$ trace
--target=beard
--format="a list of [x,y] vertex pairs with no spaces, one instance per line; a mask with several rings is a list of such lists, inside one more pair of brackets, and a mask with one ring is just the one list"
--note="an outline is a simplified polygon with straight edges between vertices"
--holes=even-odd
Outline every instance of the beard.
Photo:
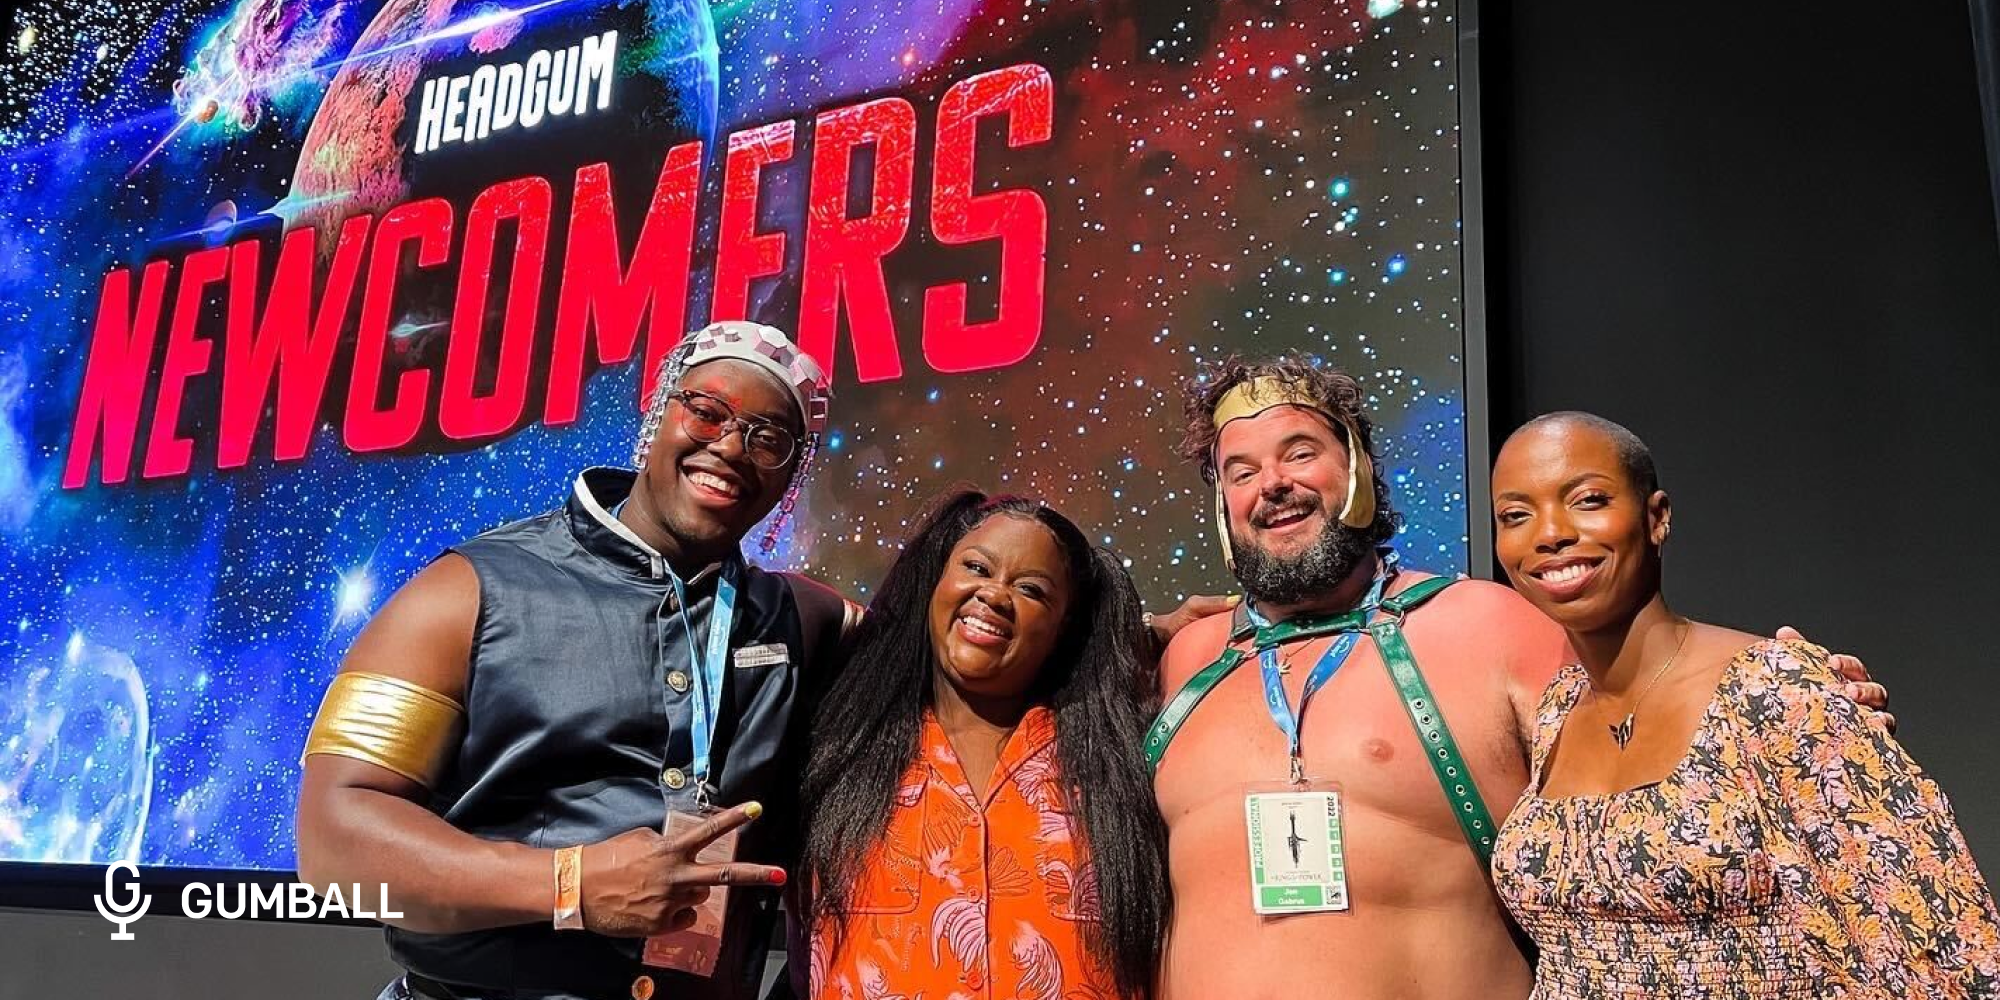
[[[1318,537],[1301,553],[1282,558],[1231,529],[1230,538],[1235,561],[1235,575],[1249,597],[1260,605],[1290,605],[1304,603],[1332,591],[1376,550],[1367,529],[1354,529],[1335,519],[1327,519]],[[1312,510],[1321,508],[1316,496],[1309,500]],[[1298,502],[1289,502],[1284,506],[1298,506]]]

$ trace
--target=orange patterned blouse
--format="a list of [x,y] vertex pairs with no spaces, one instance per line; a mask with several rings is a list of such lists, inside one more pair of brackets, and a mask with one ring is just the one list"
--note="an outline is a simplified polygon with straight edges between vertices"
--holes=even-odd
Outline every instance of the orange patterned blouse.
[[1824,650],[1801,642],[1763,641],[1732,660],[1683,760],[1663,781],[1620,793],[1543,798],[1537,793],[1553,742],[1589,680],[1579,665],[1566,666],[1543,695],[1534,737],[1531,783],[1499,833],[1493,864],[1496,889],[1540,948],[1534,998],[1986,998],[2000,996],[2000,918],[1941,792],[1894,740],[1866,723],[1862,711],[1839,693]]
[[941,725],[926,711],[918,756],[902,779],[884,839],[857,880],[847,912],[813,929],[810,963],[811,996],[817,1000],[1109,1000],[1118,996],[1111,975],[1090,953],[1082,937],[1087,921],[1099,920],[1094,875],[1087,864],[1078,869],[1075,836],[1079,834],[1058,779],[1053,712],[1038,706],[1027,713],[1002,750],[983,800],[974,795]]

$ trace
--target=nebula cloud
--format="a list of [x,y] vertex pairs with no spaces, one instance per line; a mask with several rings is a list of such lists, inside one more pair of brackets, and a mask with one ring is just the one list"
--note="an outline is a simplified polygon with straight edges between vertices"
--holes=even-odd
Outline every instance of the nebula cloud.
[[316,14],[305,0],[242,0],[196,53],[183,76],[173,84],[174,108],[183,116],[204,124],[219,121],[241,131],[255,130],[273,96],[310,78],[310,71],[325,58],[333,46],[343,5],[337,1],[329,10]]

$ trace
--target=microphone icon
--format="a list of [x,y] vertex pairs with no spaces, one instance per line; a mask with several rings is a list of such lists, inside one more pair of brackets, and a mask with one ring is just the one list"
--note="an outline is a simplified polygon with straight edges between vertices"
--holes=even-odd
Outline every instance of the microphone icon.
[[[141,894],[136,866],[126,859],[108,865],[105,875],[105,893],[92,897],[99,914],[118,928],[110,937],[114,941],[134,941],[134,936],[128,929],[129,925],[141,918],[150,906],[152,899],[151,894]],[[129,874],[129,901],[121,904],[113,901],[117,895],[114,876],[121,868]]]

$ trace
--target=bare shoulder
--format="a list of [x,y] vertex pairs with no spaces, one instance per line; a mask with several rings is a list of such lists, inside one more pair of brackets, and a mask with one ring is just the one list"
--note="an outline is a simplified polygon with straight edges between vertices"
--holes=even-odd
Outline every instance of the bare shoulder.
[[426,567],[399,589],[365,626],[343,660],[342,671],[362,671],[400,678],[456,700],[463,696],[479,614],[480,586],[476,570],[466,558],[449,552]]
[[1488,581],[1465,579],[1444,590],[1430,602],[1434,622],[1453,635],[1453,640],[1481,652],[1486,658],[1503,657],[1511,671],[1525,671],[1524,678],[1545,685],[1565,659],[1568,641],[1561,628],[1509,587]]
[[1493,582],[1467,579],[1456,582],[1411,617],[1412,644],[1423,643],[1447,653],[1439,664],[1440,671],[1463,692],[1483,692],[1490,696],[1520,748],[1526,748],[1542,696],[1570,656],[1567,637],[1562,629],[1511,588]]
[[[1692,622],[1691,626],[1693,630],[1690,641],[1701,644],[1706,650],[1716,650],[1726,660],[1735,656],[1749,654],[1757,647],[1767,644],[1776,647],[1787,646],[1786,642],[1767,636],[1762,636],[1727,627],[1697,622]],[[1809,646],[1809,643],[1797,643],[1802,646]]]
[[[457,553],[448,553],[433,562],[397,590],[361,631],[342,662],[341,673],[360,672],[396,678],[461,703],[465,698],[480,609],[480,583],[473,563]],[[306,756],[300,799],[301,859],[320,850],[306,833],[323,819],[329,793],[348,788],[364,788],[419,802],[426,796],[425,785],[405,774],[373,762],[329,753],[316,753]]]
[[[1510,626],[1519,625],[1559,631],[1554,624],[1511,588],[1494,582],[1475,579],[1459,579],[1431,600],[1427,606],[1453,609],[1452,614],[1466,620]],[[1408,573],[1416,582],[1437,574]]]
[[1162,657],[1160,673],[1162,683],[1168,694],[1177,689],[1196,673],[1213,662],[1227,645],[1234,618],[1234,614],[1215,614],[1194,621],[1181,629],[1168,645]]

